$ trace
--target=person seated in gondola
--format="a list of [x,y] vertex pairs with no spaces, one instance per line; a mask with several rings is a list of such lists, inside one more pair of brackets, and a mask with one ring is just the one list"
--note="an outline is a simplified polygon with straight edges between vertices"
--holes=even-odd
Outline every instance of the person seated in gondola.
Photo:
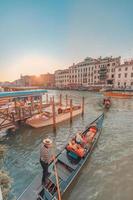
[[104,97],[103,102],[103,106],[105,104],[106,100]]
[[103,105],[109,105],[111,102],[112,101],[108,98],[107,98],[103,100]]
[[109,104],[111,103],[111,101],[108,97],[108,99],[106,99],[106,103]]
[[81,133],[77,133],[75,137],[75,140],[77,144],[81,144],[82,145],[84,143],[83,139],[81,135]]
[[86,133],[85,137],[86,137],[88,147],[90,147],[93,141],[97,131],[97,124],[93,123],[95,124],[92,124],[90,128],[89,127],[89,131]]
[[80,157],[81,159],[85,154],[85,150],[79,143],[78,145],[74,139],[72,139],[68,144],[66,148],[67,150],[74,153]]

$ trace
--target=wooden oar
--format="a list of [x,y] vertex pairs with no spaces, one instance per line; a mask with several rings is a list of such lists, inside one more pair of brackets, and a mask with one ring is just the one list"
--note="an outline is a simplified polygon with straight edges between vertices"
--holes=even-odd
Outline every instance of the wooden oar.
[[1,188],[0,186],[0,200],[3,200]]
[[61,194],[59,184],[58,174],[56,165],[56,161],[54,152],[53,151],[53,156],[54,168],[56,180],[57,190],[58,196],[58,200],[61,200]]

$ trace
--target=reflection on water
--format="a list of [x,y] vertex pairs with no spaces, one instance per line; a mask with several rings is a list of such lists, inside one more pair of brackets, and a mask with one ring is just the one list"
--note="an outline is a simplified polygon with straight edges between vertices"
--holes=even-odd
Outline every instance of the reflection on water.
[[[133,162],[133,119],[132,121],[133,113],[133,101],[130,99],[112,99],[112,108],[108,111],[105,111],[105,118],[103,130],[97,146],[90,160],[86,164],[80,175],[69,190],[72,191],[66,193],[64,197],[65,200],[67,199],[71,200],[75,198],[78,200],[84,199],[85,200],[104,200],[108,199],[115,200],[124,199],[128,200],[132,199],[133,193],[132,189],[133,181],[133,172],[132,168]],[[103,111],[101,104],[103,96],[98,93],[91,93],[83,91],[82,92],[72,91],[49,91],[50,94],[58,96],[61,92],[63,95],[68,94],[68,96],[75,97],[75,102],[79,103],[80,97],[85,96],[85,114],[83,119],[81,116],[76,117],[71,126],[68,121],[62,123],[57,126],[56,135],[53,131],[52,127],[34,129],[23,125],[17,132],[16,134],[4,137],[2,143],[8,146],[8,151],[4,162],[4,166],[9,172],[13,180],[11,193],[9,199],[13,199],[13,196],[19,196],[41,169],[39,162],[39,146],[43,138],[48,136],[56,141],[57,150],[61,150],[70,138],[78,131],[84,130],[85,127]]]

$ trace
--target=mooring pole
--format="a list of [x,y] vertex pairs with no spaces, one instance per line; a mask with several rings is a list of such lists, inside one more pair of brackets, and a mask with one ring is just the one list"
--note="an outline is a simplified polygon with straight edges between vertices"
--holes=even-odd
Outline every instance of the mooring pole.
[[23,120],[25,119],[25,114],[24,107],[22,107]]
[[59,100],[59,104],[61,107],[62,103],[62,94],[60,94]]
[[72,123],[72,99],[70,99],[70,123]]
[[82,117],[84,114],[84,97],[82,97]]
[[53,130],[56,131],[56,120],[55,113],[55,109],[54,96],[53,97],[52,102],[52,106],[53,120]]
[[53,104],[53,100],[51,96],[50,99],[50,104]]
[[12,115],[12,119],[14,126],[15,124],[15,117],[13,112],[11,113]]
[[68,98],[66,93],[66,108],[68,105]]
[[40,97],[40,114],[42,111],[42,94]]
[[46,93],[46,104],[48,104],[48,93]]
[[19,118],[21,121],[21,107],[19,107]]
[[33,112],[34,110],[34,97],[32,95],[31,100],[31,106]]
[[14,101],[15,112],[17,115],[17,103],[15,98]]

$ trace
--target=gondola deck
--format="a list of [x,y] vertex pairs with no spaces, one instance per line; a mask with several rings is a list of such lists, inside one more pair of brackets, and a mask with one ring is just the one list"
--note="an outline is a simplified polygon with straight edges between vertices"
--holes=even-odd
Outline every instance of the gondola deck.
[[[91,146],[87,151],[84,157],[83,158],[75,159],[71,157],[66,149],[66,148],[56,156],[56,167],[58,172],[59,184],[61,195],[65,194],[64,193],[77,175],[88,158],[91,154],[100,135],[102,127],[103,117],[104,119],[104,114],[102,114],[94,121],[90,124],[90,125],[95,122],[97,125],[97,132]],[[56,181],[54,167],[54,162],[52,162],[49,167],[49,176],[46,184],[44,188],[41,184],[41,172],[30,185],[22,194],[18,199],[19,200],[57,200],[58,198]],[[90,126],[81,134],[86,134],[90,127]]]

